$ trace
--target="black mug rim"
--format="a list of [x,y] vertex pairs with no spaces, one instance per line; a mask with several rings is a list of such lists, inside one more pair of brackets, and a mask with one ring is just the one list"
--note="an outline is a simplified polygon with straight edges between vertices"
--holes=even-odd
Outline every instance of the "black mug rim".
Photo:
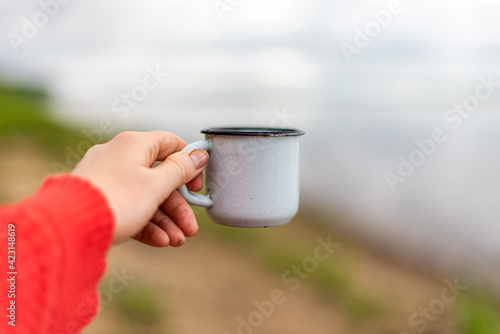
[[294,129],[272,128],[264,127],[214,127],[210,128],[202,129],[201,133],[207,134],[218,135],[245,136],[261,136],[278,137],[297,136],[301,136],[305,134],[303,130]]

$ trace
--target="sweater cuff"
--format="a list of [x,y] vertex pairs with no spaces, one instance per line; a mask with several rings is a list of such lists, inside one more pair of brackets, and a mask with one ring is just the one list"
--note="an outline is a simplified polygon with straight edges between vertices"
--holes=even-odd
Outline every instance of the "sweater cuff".
[[[65,174],[57,176],[49,177],[44,183],[38,193],[28,202],[32,207],[31,214],[40,213],[53,223],[53,237],[57,239],[50,247],[57,271],[55,276],[60,288],[60,300],[53,300],[54,326],[71,323],[78,324],[76,330],[89,323],[96,314],[98,307],[97,286],[106,270],[106,255],[112,244],[114,232],[114,221],[113,214],[104,195],[88,181],[69,174]],[[58,305],[68,306],[62,311]],[[65,328],[59,328],[62,332]]]
[[98,232],[94,230],[102,229],[103,225],[108,229],[110,224],[114,233],[114,218],[107,200],[100,190],[84,179],[70,174],[62,174],[47,178],[35,196],[31,199],[31,203],[41,208],[54,208],[55,204],[59,209],[57,211],[57,220],[64,222],[68,229],[77,231]]

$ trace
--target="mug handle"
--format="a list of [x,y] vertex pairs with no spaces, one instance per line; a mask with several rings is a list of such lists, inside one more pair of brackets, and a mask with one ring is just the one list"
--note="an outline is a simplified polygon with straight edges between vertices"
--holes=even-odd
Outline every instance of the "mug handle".
[[[182,197],[191,205],[209,208],[212,207],[213,203],[212,199],[208,196],[199,194],[195,194],[188,189],[187,185],[182,185],[178,190]],[[185,147],[183,150],[196,149],[203,149],[210,153],[211,145],[211,140],[205,140],[203,141],[195,142]]]

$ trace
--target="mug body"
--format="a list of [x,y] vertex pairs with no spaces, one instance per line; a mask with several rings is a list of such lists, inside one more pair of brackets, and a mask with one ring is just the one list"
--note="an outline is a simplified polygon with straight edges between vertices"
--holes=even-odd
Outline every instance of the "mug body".
[[286,224],[294,217],[298,210],[299,200],[299,136],[304,133],[296,130],[295,134],[290,131],[280,135],[276,129],[259,130],[263,132],[239,129],[232,132],[227,129],[220,131],[208,129],[203,131],[211,144],[210,161],[207,167],[206,178],[207,195],[213,200],[213,206],[207,209],[208,215],[216,222],[223,225],[243,227],[265,227]]

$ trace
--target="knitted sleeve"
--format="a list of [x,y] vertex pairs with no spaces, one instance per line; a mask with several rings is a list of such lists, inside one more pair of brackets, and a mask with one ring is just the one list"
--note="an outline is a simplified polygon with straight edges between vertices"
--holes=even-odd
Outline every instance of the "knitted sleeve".
[[113,216],[103,195],[88,182],[70,175],[62,175],[48,178],[37,193],[31,198],[19,204],[1,209],[0,214],[0,303],[1,316],[0,333],[35,333],[66,334],[77,333],[94,318],[98,309],[97,285],[104,273],[106,254],[112,243],[114,225]]

